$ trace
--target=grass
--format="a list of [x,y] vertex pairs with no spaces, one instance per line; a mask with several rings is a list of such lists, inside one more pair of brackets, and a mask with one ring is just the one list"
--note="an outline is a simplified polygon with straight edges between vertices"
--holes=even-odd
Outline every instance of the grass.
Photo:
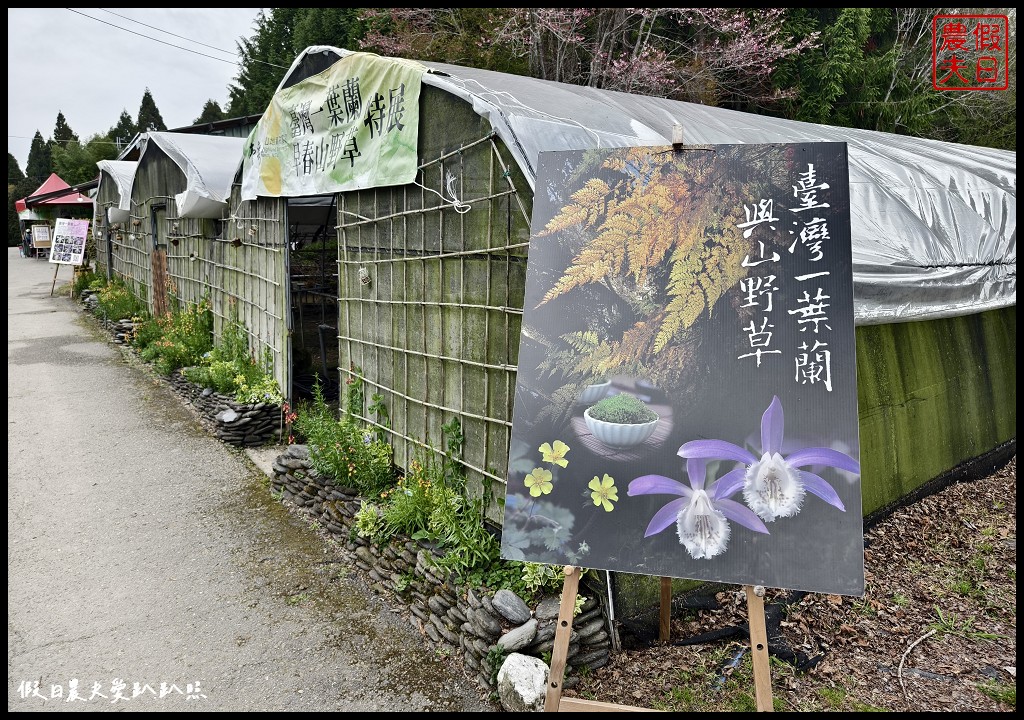
[[980,692],[993,699],[1004,704],[1016,707],[1015,689],[1015,685],[1008,685],[998,681],[992,680],[979,684],[977,687]]
[[826,710],[838,712],[852,711],[855,712],[884,712],[884,709],[861,702],[849,697],[848,693],[844,689],[838,688],[822,688],[818,690],[818,694],[826,705]]
[[[723,672],[722,668],[734,657],[738,649],[736,645],[721,648],[707,658],[702,658],[700,664],[674,673],[668,680],[669,687],[661,695],[650,700],[650,708],[669,712],[717,710],[735,712],[753,712],[757,709],[754,689],[753,668],[749,653],[745,653],[739,664],[730,672]],[[773,676],[793,669],[774,658],[770,658]],[[784,698],[773,695],[773,706],[776,711],[785,711],[787,707]]]
[[939,607],[935,606],[937,621],[929,625],[929,629],[935,630],[940,634],[949,634],[958,635],[970,639],[1001,639],[1001,635],[973,630],[974,618],[960,618],[954,613],[943,613]]

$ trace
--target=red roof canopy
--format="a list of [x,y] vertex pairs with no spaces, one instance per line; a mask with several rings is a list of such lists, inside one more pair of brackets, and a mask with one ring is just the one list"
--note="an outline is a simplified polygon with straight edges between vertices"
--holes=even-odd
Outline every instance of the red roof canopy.
[[56,206],[73,206],[93,202],[90,198],[71,189],[70,185],[60,178],[56,173],[52,173],[31,195],[16,201],[16,211],[20,212],[26,210],[28,206],[26,200],[32,197],[58,192],[67,188],[67,193],[54,196],[54,197],[31,203],[35,205]]

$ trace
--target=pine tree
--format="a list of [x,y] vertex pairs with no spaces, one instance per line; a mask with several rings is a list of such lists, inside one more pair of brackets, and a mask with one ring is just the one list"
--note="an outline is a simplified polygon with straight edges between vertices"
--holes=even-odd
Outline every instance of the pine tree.
[[26,175],[28,179],[34,181],[37,186],[46,180],[53,171],[51,147],[43,138],[38,129],[33,137],[26,168]]
[[147,86],[141,103],[136,124],[138,132],[143,132],[156,131],[160,132],[168,130],[157,107],[150,91]]
[[109,139],[116,144],[119,150],[122,148],[134,138],[137,132],[136,124],[126,110],[122,110],[118,122],[108,133]]
[[255,22],[256,28],[252,38],[240,40],[237,45],[240,58],[239,73],[234,82],[229,85],[229,117],[237,117],[265,112],[277,87],[294,58],[303,48],[295,49],[293,42],[295,25],[300,9],[286,8],[271,8],[268,12],[261,11]]
[[25,175],[21,170],[17,160],[11,153],[8,153],[9,162],[8,177],[8,183],[9,187],[25,179]]
[[8,174],[8,232],[9,240],[8,245],[12,247],[21,243],[21,230],[15,205],[16,200],[20,199],[34,188],[29,186],[16,158],[8,152],[9,165]]
[[71,141],[76,141],[80,140],[67,123],[64,114],[59,111],[57,117],[52,139],[54,143],[64,144]]
[[193,121],[193,125],[216,122],[226,118],[225,114],[218,102],[213,99],[207,100],[199,117]]

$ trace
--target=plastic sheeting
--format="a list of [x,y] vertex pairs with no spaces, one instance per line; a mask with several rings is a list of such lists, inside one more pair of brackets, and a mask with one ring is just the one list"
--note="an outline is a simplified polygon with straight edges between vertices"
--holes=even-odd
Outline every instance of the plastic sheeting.
[[137,162],[131,161],[103,160],[97,163],[102,178],[102,173],[106,173],[115,184],[119,195],[119,200],[116,208],[112,207],[108,208],[108,220],[113,223],[126,221],[131,208],[131,189],[137,167]]
[[151,143],[163,151],[186,175],[186,190],[174,196],[180,218],[222,218],[227,207],[227,202],[236,173],[241,162],[245,138],[162,132],[150,132],[144,136],[139,157],[141,162]]
[[[955,316],[1015,305],[1016,273],[1016,153],[866,130],[805,123],[660,98],[628,94],[458,66],[425,62],[434,71],[424,76],[423,82],[461,97],[490,122],[533,187],[541,151],[670,144],[674,125],[682,125],[685,144],[846,142],[849,156],[855,319],[861,325]],[[343,57],[349,50],[314,45],[296,59],[281,85],[312,55]]]

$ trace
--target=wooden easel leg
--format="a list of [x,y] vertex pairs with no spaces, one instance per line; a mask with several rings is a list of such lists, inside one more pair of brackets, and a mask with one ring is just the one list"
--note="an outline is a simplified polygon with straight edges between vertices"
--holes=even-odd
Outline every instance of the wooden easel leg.
[[659,641],[666,642],[670,640],[671,628],[671,607],[672,589],[671,585],[672,581],[672,577],[660,577],[660,602],[659,625]]
[[55,270],[54,274],[53,281],[51,288],[50,296],[52,296],[54,291],[58,272],[59,270],[60,264],[55,264]]
[[565,575],[553,647],[545,701],[545,712],[557,712],[560,704],[563,680],[572,628],[576,600],[581,573],[578,567],[564,566]]
[[755,690],[756,709],[760,712],[773,712],[773,704],[769,658],[763,597],[763,588],[756,589],[751,586],[744,586],[748,608],[748,621],[750,634]]

